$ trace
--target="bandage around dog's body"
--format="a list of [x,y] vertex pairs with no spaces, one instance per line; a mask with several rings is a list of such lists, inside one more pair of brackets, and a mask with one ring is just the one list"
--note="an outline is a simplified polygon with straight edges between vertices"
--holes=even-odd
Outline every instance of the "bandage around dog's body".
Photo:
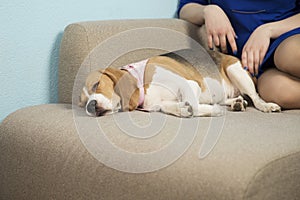
[[136,78],[137,82],[137,86],[139,89],[140,94],[139,99],[139,106],[142,106],[144,102],[145,95],[144,86],[144,78],[145,68],[148,61],[148,59],[138,62],[134,63],[124,66],[119,69],[124,70],[125,70],[132,74],[133,77]]
[[264,102],[258,95],[255,90],[255,86],[252,80],[242,66],[240,62],[237,58],[216,52],[210,52],[218,67],[221,80],[217,80],[211,77],[203,77],[199,71],[186,61],[172,58],[167,54],[151,58],[116,69],[109,68],[95,72],[87,78],[86,84],[81,96],[81,104],[86,104],[86,110],[89,115],[94,116],[104,115],[121,111],[131,111],[138,108],[149,112],[158,111],[182,117],[203,116],[219,116],[223,114],[224,110],[220,105],[229,105],[233,110],[244,111],[247,104],[240,95],[243,94],[248,95],[253,101],[256,108],[264,112],[280,111],[280,107],[276,104]]

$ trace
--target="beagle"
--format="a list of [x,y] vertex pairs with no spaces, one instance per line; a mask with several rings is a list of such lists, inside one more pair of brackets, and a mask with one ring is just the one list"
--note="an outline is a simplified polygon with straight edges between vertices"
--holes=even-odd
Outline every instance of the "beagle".
[[244,70],[239,59],[232,56],[223,54],[217,51],[208,51],[216,65],[220,79],[213,78],[208,75],[204,75],[199,69],[175,52],[168,53],[163,55],[157,56],[119,68],[112,68],[110,67],[91,72],[87,77],[85,85],[82,90],[80,98],[80,106],[85,107],[87,114],[91,116],[102,116],[122,111],[132,111],[137,109],[152,112],[161,112],[181,117],[216,116],[224,115],[224,105],[229,106],[232,111],[245,111],[247,103],[242,96],[247,96],[252,100],[254,107],[263,112],[278,112],[282,109],[276,103],[268,103],[261,99],[256,91],[255,81],[248,72]]

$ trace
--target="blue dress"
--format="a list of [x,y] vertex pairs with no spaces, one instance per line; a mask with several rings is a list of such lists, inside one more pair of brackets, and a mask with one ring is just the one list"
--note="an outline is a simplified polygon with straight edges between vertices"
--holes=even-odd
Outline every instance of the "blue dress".
[[[227,15],[238,37],[236,40],[237,48],[238,48],[237,57],[241,58],[242,50],[244,45],[247,41],[253,31],[259,26],[266,23],[282,20],[294,15],[300,12],[300,0],[209,0],[180,0],[178,10],[178,14],[183,6],[188,3],[198,3],[203,5],[214,4],[218,5]],[[296,34],[300,34],[300,23],[299,27],[283,34],[279,37],[271,41],[269,48],[263,61],[259,69],[259,76],[268,68],[274,66],[273,56],[276,49],[281,42],[288,37]],[[230,46],[228,46],[228,51],[232,54]]]

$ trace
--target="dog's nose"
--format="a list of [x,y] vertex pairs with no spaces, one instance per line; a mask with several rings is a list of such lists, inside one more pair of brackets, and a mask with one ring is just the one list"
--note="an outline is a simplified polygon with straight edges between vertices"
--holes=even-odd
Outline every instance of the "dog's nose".
[[87,105],[87,112],[94,115],[96,114],[96,109],[97,101],[95,100],[91,100]]
[[86,110],[88,114],[95,116],[101,116],[106,115],[104,114],[108,111],[107,110],[101,107],[97,106],[97,101],[95,100],[91,100],[87,105]]

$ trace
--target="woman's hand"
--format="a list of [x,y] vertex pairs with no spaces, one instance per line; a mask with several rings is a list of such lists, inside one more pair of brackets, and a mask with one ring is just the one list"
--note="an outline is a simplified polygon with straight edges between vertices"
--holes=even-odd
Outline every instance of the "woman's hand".
[[220,46],[221,50],[223,53],[227,53],[227,41],[228,41],[231,47],[233,53],[237,52],[237,48],[235,40],[236,36],[237,37],[233,28],[228,18],[224,12],[219,6],[215,5],[209,5],[204,8],[204,17],[206,28],[208,40],[208,46],[209,48],[213,48],[214,44],[216,46]]
[[262,25],[255,29],[255,30],[250,36],[248,40],[244,46],[241,57],[243,66],[248,68],[249,72],[254,75],[257,75],[258,73],[259,66],[261,65],[267,51],[269,47],[270,43],[271,36],[271,32],[267,26],[263,25]]

